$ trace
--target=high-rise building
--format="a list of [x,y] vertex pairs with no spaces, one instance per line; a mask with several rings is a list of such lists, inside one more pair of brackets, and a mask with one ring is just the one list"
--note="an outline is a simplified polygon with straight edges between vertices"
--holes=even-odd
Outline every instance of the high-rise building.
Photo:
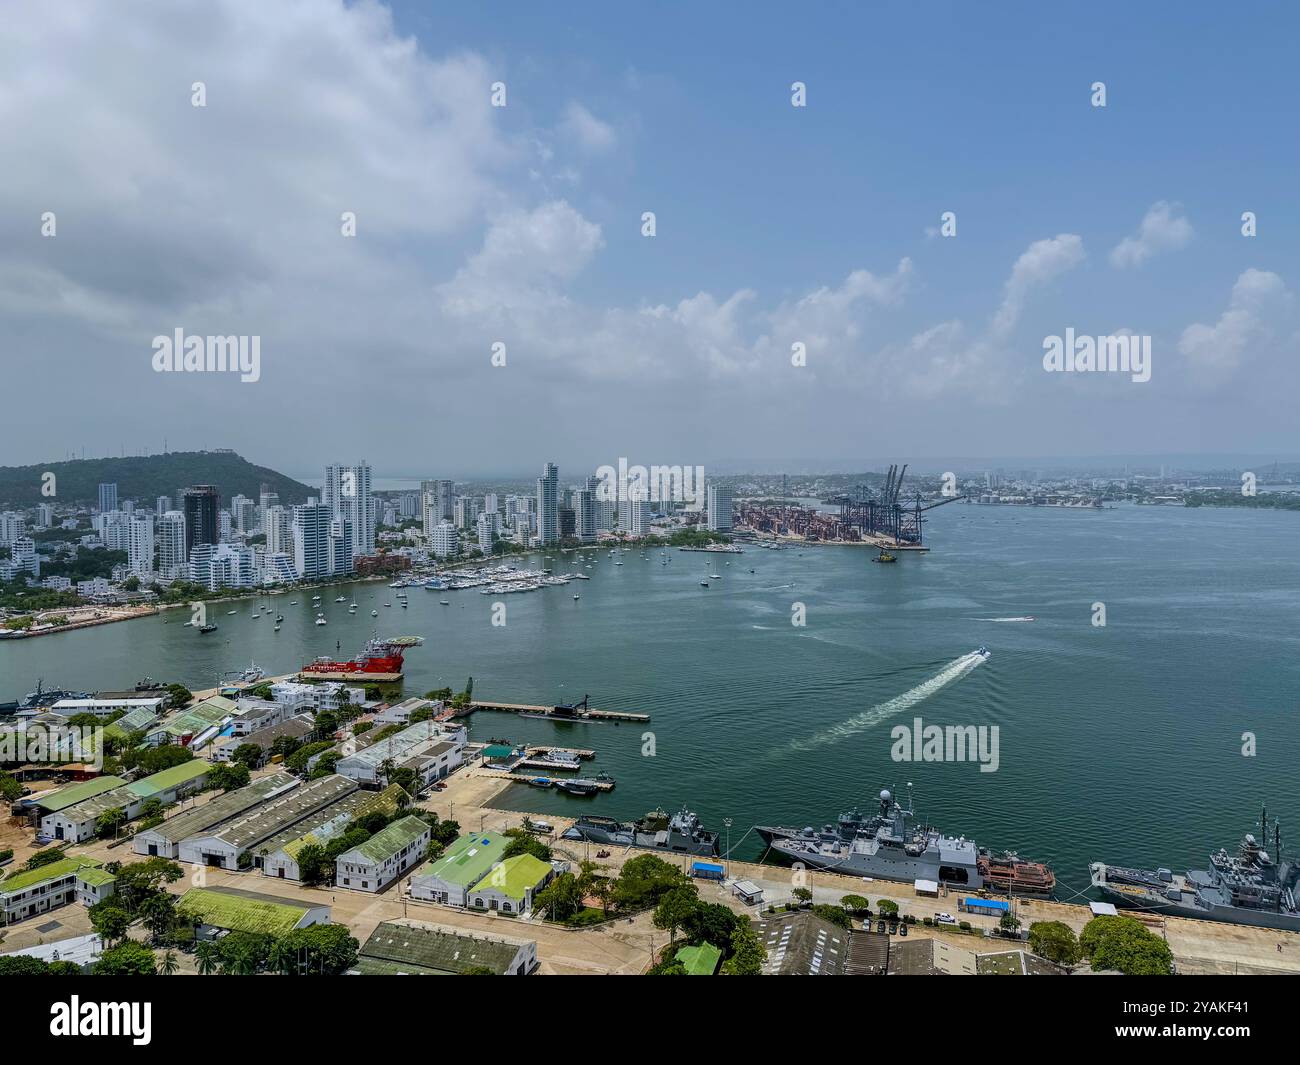
[[166,513],[173,509],[172,500],[167,496],[158,496],[156,500],[155,509],[155,517],[160,518]]
[[49,503],[39,503],[37,509],[37,522],[38,528],[46,529],[52,527],[54,511],[53,505]]
[[453,519],[458,528],[468,529],[473,527],[481,510],[480,500],[470,496],[461,496],[456,499]]
[[499,502],[497,493],[486,493],[483,500],[483,510],[490,513],[496,513],[499,509]]
[[239,588],[252,586],[258,581],[253,549],[241,544],[196,544],[188,564],[189,580],[202,584],[211,590],[227,587]]
[[26,521],[22,514],[12,511],[6,511],[0,515],[0,544],[10,545],[26,534]]
[[424,536],[430,537],[441,522],[453,520],[455,499],[454,490],[454,482],[449,480],[427,480],[421,482],[421,516]]
[[231,511],[234,528],[240,533],[246,536],[251,534],[256,526],[256,505],[254,501],[238,493],[231,501]]
[[193,549],[196,544],[215,544],[219,542],[220,526],[218,515],[220,495],[217,487],[209,485],[195,485],[185,490],[183,501],[187,558],[192,556]]
[[132,573],[138,577],[152,577],[154,572],[155,523],[152,515],[142,513],[133,516],[126,524],[128,532],[127,550],[128,554],[128,564]]
[[430,541],[430,549],[436,557],[443,558],[453,556],[459,553],[459,535],[456,526],[448,521],[442,521],[434,528]]
[[263,529],[266,536],[266,549],[268,554],[279,554],[292,555],[294,550],[291,515],[287,508],[278,504],[274,504],[266,508],[263,514]]
[[350,520],[333,517],[330,522],[329,530],[330,544],[330,566],[329,571],[331,575],[348,575],[354,571],[354,547],[356,534]]
[[556,542],[559,537],[558,510],[558,467],[553,463],[547,463],[542,477],[537,480],[537,496],[538,536],[541,544],[545,545]]
[[156,522],[155,533],[158,545],[159,573],[170,580],[179,576],[187,562],[185,531],[185,520],[183,512],[171,510],[163,514]]
[[98,510],[102,513],[118,510],[118,488],[116,483],[101,483],[98,488],[99,502]]
[[292,519],[294,550],[294,567],[303,580],[317,579],[329,575],[331,557],[330,524],[332,519],[331,508],[321,503],[310,502],[293,508]]
[[476,528],[480,549],[485,556],[491,554],[495,531],[496,521],[495,511],[485,511],[477,516],[476,523]]
[[628,511],[628,520],[622,523],[624,528],[634,537],[639,538],[650,535],[652,513],[650,499],[644,498],[645,492],[637,493],[637,497],[624,504]]
[[355,465],[332,464],[326,467],[322,502],[330,507],[334,517],[351,528],[351,556],[375,554],[376,513],[375,500],[372,494],[372,471],[370,465],[363,461]]
[[106,548],[111,551],[128,551],[129,545],[129,520],[127,515],[121,511],[116,510],[100,514],[98,518],[100,535],[104,542]]
[[5,579],[14,579],[18,573],[27,572],[34,578],[40,578],[40,559],[36,549],[35,543],[30,537],[20,536],[13,541],[10,548],[10,557],[5,568],[10,575]]
[[733,527],[732,518],[732,489],[728,486],[712,484],[707,488],[706,505],[709,530],[720,532],[731,532]]
[[576,512],[572,506],[560,506],[557,511],[558,519],[558,532],[561,539],[570,539],[576,536]]
[[579,541],[585,543],[596,542],[597,520],[595,490],[589,486],[579,490],[576,494],[576,505],[575,534]]
[[259,506],[264,513],[269,508],[280,504],[278,493],[272,492],[266,484],[260,485],[259,500]]

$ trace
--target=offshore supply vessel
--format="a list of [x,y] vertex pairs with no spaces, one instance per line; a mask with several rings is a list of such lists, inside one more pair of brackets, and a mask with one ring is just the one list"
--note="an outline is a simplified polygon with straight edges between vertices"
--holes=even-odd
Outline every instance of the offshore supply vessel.
[[1050,896],[1056,884],[1053,872],[1044,864],[1023,859],[1010,852],[995,853],[963,837],[950,837],[917,822],[910,798],[905,809],[887,789],[880,792],[878,811],[866,815],[855,809],[840,815],[836,824],[796,829],[780,826],[756,826],[755,830],[777,855],[809,867],[858,876],[907,882],[920,879],[978,890],[987,889],[1021,895]]
[[[1297,893],[1300,889],[1300,863],[1282,857],[1280,828],[1274,823],[1274,851],[1271,855],[1252,833],[1246,833],[1234,855],[1223,848],[1211,855],[1209,870],[1188,870],[1184,876],[1174,875],[1170,869],[1143,870],[1097,862],[1090,865],[1091,885],[1116,906],[1182,917],[1300,931],[1300,910],[1297,906]],[[1269,824],[1265,808],[1260,824],[1266,845]]]
[[402,671],[405,650],[423,643],[423,636],[401,636],[382,639],[374,637],[368,641],[360,655],[353,659],[345,661],[332,659],[327,656],[320,657],[301,668],[300,673],[330,679],[349,679],[368,680],[399,679]]
[[718,856],[718,832],[704,829],[695,813],[684,807],[671,817],[661,809],[654,810],[635,822],[620,822],[612,818],[590,815],[578,818],[574,825],[562,834],[562,838],[618,846],[631,846],[703,856]]

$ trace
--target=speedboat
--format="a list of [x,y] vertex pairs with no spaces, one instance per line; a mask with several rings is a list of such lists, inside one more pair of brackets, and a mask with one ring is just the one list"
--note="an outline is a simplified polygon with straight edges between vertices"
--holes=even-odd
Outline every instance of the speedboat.
[[371,614],[372,617],[377,617],[378,615],[377,610],[372,609]]
[[981,645],[975,653],[981,657],[987,659],[992,654],[986,646]]
[[335,602],[345,602],[347,597],[340,595],[335,600]]
[[700,580],[700,586],[708,588],[710,583],[706,580]]
[[323,617],[319,617],[315,620],[315,624],[319,626],[323,626],[327,624],[327,620]]

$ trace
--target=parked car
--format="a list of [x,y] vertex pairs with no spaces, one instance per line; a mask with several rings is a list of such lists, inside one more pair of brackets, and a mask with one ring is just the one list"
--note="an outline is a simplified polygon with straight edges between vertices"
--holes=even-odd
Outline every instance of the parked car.
[[899,934],[904,937],[908,935],[908,926],[906,922],[905,922],[900,925]]
[[942,924],[955,925],[958,923],[952,915],[947,913],[936,913],[935,918],[936,923]]

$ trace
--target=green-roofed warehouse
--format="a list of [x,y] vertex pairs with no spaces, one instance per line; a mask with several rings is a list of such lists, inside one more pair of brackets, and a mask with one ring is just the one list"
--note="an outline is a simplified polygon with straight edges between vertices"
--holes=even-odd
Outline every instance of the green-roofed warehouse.
[[349,975],[457,975],[486,972],[496,975],[527,975],[537,968],[536,942],[478,934],[471,934],[463,930],[411,921],[382,922],[362,947]]
[[329,907],[288,900],[234,888],[214,887],[210,888],[190,888],[176,904],[179,912],[202,921],[200,938],[210,938],[219,931],[234,931],[282,936],[295,929],[329,921]]
[[721,950],[708,942],[697,945],[687,946],[677,951],[675,958],[684,966],[688,975],[713,975],[716,971],[722,956]]
[[81,782],[33,797],[24,804],[17,805],[35,808],[42,814],[58,812],[84,800],[125,785],[126,781],[118,776],[102,776]]
[[472,909],[495,911],[510,914],[519,914],[531,910],[534,896],[553,876],[552,865],[530,854],[520,854],[506,859],[497,865],[470,890],[468,906]]
[[501,859],[510,839],[498,833],[490,832],[460,836],[436,859],[426,864],[412,877],[410,889],[412,897],[458,907],[466,907],[469,892]]
[[336,861],[336,886],[372,892],[380,891],[422,860],[431,836],[431,828],[426,821],[413,815],[408,815],[392,823],[359,846],[340,855]]
[[139,816],[146,801],[156,798],[166,806],[200,789],[211,767],[204,761],[191,760],[128,784],[94,795],[66,808],[45,814],[40,823],[42,833],[52,839],[83,842],[94,837],[98,830],[99,817],[111,811],[120,811],[123,824]]

